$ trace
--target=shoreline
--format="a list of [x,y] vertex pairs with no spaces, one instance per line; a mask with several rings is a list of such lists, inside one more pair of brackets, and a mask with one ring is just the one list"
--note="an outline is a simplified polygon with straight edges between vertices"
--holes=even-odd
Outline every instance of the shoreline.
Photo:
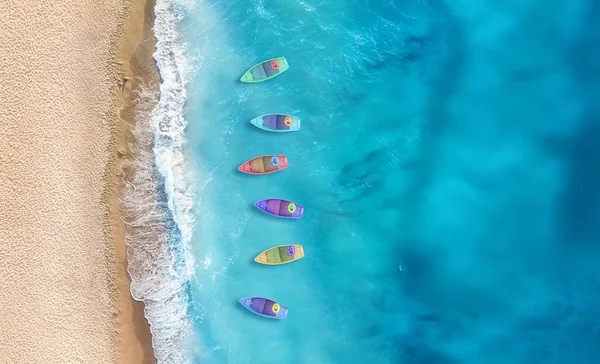
[[155,50],[156,40],[153,33],[155,0],[134,0],[126,27],[122,33],[116,55],[121,89],[118,94],[115,107],[117,119],[115,142],[112,157],[109,204],[111,211],[111,229],[114,233],[116,268],[116,282],[117,288],[116,307],[118,311],[117,322],[117,334],[119,339],[117,345],[116,363],[130,364],[128,363],[153,364],[157,362],[153,352],[151,331],[144,310],[144,303],[134,299],[131,294],[131,279],[128,269],[127,250],[125,238],[126,234],[122,220],[127,214],[121,207],[121,193],[131,174],[127,169],[123,169],[123,164],[132,158],[130,145],[135,142],[131,134],[136,122],[134,106],[137,96],[143,86],[158,90],[159,74],[152,56]]
[[186,247],[190,237],[193,219],[186,211],[190,207],[193,190],[187,177],[182,147],[185,143],[184,129],[187,124],[183,116],[183,106],[185,102],[184,76],[181,72],[180,65],[183,49],[179,44],[179,34],[175,28],[186,12],[186,7],[174,7],[172,1],[151,2],[146,5],[146,23],[154,22],[153,27],[146,27],[142,41],[130,59],[133,72],[131,96],[121,114],[128,129],[122,141],[122,147],[119,151],[122,181],[120,191],[120,202],[121,220],[126,246],[127,267],[131,296],[137,301],[144,302],[144,315],[150,327],[153,356],[162,363],[192,363],[191,342],[193,335],[192,323],[188,314],[189,302],[188,292],[189,286],[188,266]]

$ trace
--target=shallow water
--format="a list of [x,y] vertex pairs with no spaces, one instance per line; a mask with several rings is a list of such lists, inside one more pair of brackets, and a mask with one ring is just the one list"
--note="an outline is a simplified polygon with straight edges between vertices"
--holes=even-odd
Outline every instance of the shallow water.
[[[173,7],[186,16],[176,27],[181,33],[174,63],[179,73],[172,79],[185,85],[186,146],[182,143],[187,171],[170,175],[174,182],[166,184],[182,239],[188,270],[187,307],[183,307],[194,325],[193,361],[200,363],[594,363],[598,353],[600,292],[598,260],[598,173],[600,129],[593,94],[598,94],[597,45],[600,36],[597,7],[585,2],[512,2],[497,4],[487,1],[262,1],[197,1],[190,8]],[[298,262],[276,267],[259,266],[251,259],[272,245],[303,243],[307,256]],[[263,59],[285,55],[291,68],[280,76],[258,85],[237,82],[245,70]],[[251,205],[254,201],[272,197],[289,199],[305,205],[305,218],[289,221],[266,216]],[[251,126],[249,119],[268,112],[290,113],[303,118],[300,132],[272,134]],[[268,176],[246,176],[236,171],[237,166],[256,155],[287,154],[290,168]],[[269,297],[291,308],[285,321],[269,320],[250,314],[236,300],[252,295]],[[178,198],[193,207],[178,210]]]

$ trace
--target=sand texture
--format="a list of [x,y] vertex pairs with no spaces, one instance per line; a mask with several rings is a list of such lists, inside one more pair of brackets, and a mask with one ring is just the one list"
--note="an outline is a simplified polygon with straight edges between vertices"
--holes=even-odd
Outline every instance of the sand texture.
[[[153,359],[146,357],[148,343],[134,344],[142,348],[126,359],[119,359],[118,349],[127,346],[127,340],[148,340],[148,329],[140,318],[140,307],[126,302],[123,309],[115,306],[129,300],[127,279],[119,265],[123,259],[116,251],[124,241],[115,227],[115,189],[116,141],[119,123],[116,112],[119,95],[125,89],[117,53],[123,31],[127,29],[132,1],[120,0],[2,0],[0,4],[0,126],[0,363],[83,363],[142,362]],[[123,317],[124,310],[131,317]]]

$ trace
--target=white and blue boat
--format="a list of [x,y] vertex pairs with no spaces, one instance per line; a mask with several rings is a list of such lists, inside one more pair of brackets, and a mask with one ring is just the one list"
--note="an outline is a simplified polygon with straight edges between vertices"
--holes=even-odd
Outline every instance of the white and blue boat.
[[257,127],[264,130],[274,132],[287,132],[296,131],[300,129],[301,123],[300,118],[296,116],[289,115],[283,114],[265,114],[252,119],[250,122]]

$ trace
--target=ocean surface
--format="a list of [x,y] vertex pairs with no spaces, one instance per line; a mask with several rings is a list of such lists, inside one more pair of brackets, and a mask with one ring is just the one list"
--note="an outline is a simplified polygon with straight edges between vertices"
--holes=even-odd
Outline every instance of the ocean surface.
[[[598,363],[600,344],[600,141],[600,7],[598,1],[348,0],[344,1],[294,0],[157,0],[156,12],[157,62],[162,80],[160,99],[152,118],[154,177],[160,182],[153,205],[166,226],[164,239],[147,236],[148,256],[129,265],[147,285],[134,285],[135,296],[146,301],[146,315],[151,323],[155,350],[160,363],[276,363],[539,364]],[[287,265],[271,267],[253,263],[254,256],[273,245],[303,243],[307,257]],[[251,126],[249,119],[272,111],[300,116],[303,128],[296,133],[272,134]],[[268,176],[248,176],[235,171],[242,162],[262,154],[287,154],[290,168]],[[291,69],[272,80],[257,84],[240,84],[239,79],[251,65],[278,56],[286,56]],[[305,205],[305,216],[298,220],[277,219],[262,213],[251,204],[270,196],[288,199]],[[289,306],[288,318],[282,321],[260,318],[240,306],[239,297],[266,296]]]

